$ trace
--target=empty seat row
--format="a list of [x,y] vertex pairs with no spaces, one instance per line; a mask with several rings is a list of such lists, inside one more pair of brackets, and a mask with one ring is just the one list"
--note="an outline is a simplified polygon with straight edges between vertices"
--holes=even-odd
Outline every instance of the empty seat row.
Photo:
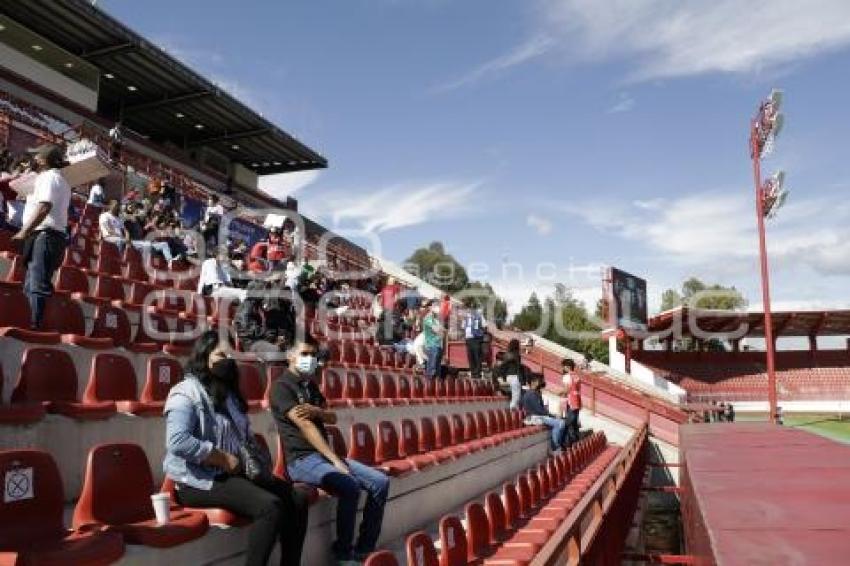
[[[524,566],[532,562],[541,549],[615,457],[620,449],[607,446],[604,433],[594,433],[561,454],[551,456],[544,462],[520,475],[515,483],[505,482],[501,493],[487,492],[482,502],[474,501],[467,504],[464,511],[466,526],[455,514],[442,517],[438,526],[440,549],[438,553],[430,535],[423,531],[412,534],[406,538],[407,566],[464,566],[472,564],[499,566]],[[365,566],[398,566],[395,556],[386,550],[371,554]]]
[[502,401],[504,397],[493,395],[491,383],[481,380],[451,378],[434,380],[398,373],[395,367],[379,372],[367,370],[361,374],[355,371],[342,371],[333,367],[322,371],[321,389],[330,407],[370,407],[441,403],[495,401]]
[[24,351],[15,388],[12,392],[10,405],[0,404],[0,424],[29,424],[39,419],[46,412],[81,420],[97,420],[109,418],[118,411],[144,416],[157,416],[162,413],[163,403],[171,387],[182,379],[182,368],[177,360],[161,356],[148,358],[144,385],[139,396],[134,369],[129,359],[120,354],[101,352],[92,357],[89,379],[82,398],[78,400],[78,380],[75,366],[69,354],[62,350],[43,347],[30,347]]

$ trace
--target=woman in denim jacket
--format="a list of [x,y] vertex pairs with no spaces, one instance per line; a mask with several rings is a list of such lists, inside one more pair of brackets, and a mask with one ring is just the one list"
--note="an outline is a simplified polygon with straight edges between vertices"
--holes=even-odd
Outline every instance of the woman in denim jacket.
[[184,381],[172,387],[165,405],[166,427],[166,455],[164,461],[164,471],[175,483],[175,498],[180,505],[196,508],[213,507],[225,509],[253,520],[246,551],[246,565],[266,565],[277,539],[281,542],[281,565],[300,566],[302,549],[307,523],[307,498],[282,479],[261,487],[241,475],[242,466],[238,456],[244,438],[252,434],[246,412],[246,404],[238,389],[238,369],[234,360],[227,357],[227,344],[220,342],[218,332],[208,331],[197,340],[186,368]]

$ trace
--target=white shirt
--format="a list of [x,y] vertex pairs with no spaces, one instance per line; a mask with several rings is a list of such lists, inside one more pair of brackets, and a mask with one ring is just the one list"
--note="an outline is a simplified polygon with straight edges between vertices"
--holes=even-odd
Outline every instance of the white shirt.
[[87,202],[89,204],[95,204],[102,203],[104,199],[104,192],[102,187],[98,184],[94,184],[91,188]]
[[231,281],[230,274],[224,268],[215,257],[206,259],[202,264],[198,282],[197,293],[202,294],[204,286],[211,285],[222,285],[231,286]]
[[204,221],[208,222],[211,215],[216,215],[220,217],[224,216],[224,211],[223,207],[220,203],[213,206],[207,206],[205,210],[204,217]]
[[104,211],[99,216],[99,223],[100,233],[102,238],[113,237],[123,238],[124,234],[124,225],[120,218],[107,211]]
[[41,223],[33,228],[34,231],[49,229],[66,232],[68,224],[68,210],[71,194],[71,188],[58,169],[51,169],[39,173],[35,180],[33,192],[27,198],[23,215],[24,225],[28,224],[36,215],[39,203],[43,202],[52,203],[50,210]]

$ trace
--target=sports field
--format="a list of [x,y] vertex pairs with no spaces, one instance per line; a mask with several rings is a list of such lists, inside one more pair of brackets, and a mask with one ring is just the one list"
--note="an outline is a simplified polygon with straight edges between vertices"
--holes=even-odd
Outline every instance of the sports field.
[[[791,426],[800,428],[840,442],[850,444],[850,415],[824,414],[805,414],[791,413],[784,416],[784,426]],[[766,420],[767,414],[741,414],[737,420]]]

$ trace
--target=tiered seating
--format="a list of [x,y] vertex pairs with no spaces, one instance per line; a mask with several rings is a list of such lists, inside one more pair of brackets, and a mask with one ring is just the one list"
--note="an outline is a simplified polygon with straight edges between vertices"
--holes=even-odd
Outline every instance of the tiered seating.
[[[420,530],[406,538],[407,564],[419,566],[461,566],[469,564],[485,564],[497,566],[522,566],[530,563],[544,545],[619,452],[616,446],[607,446],[604,433],[594,433],[560,455],[554,455],[517,478],[516,483],[505,482],[501,494],[488,491],[481,500],[468,502],[464,509],[465,523],[456,515],[445,515],[438,523],[439,553],[429,533]],[[395,556],[387,551],[378,551],[368,558],[366,565],[398,565]]]
[[[762,353],[747,352],[733,353],[701,353],[699,358],[693,353],[644,352],[639,359],[659,375],[679,385],[687,391],[691,401],[763,401],[768,381]],[[846,399],[850,394],[850,359],[844,351],[823,351],[813,355],[808,352],[777,351],[777,387],[780,400],[827,400]]]

